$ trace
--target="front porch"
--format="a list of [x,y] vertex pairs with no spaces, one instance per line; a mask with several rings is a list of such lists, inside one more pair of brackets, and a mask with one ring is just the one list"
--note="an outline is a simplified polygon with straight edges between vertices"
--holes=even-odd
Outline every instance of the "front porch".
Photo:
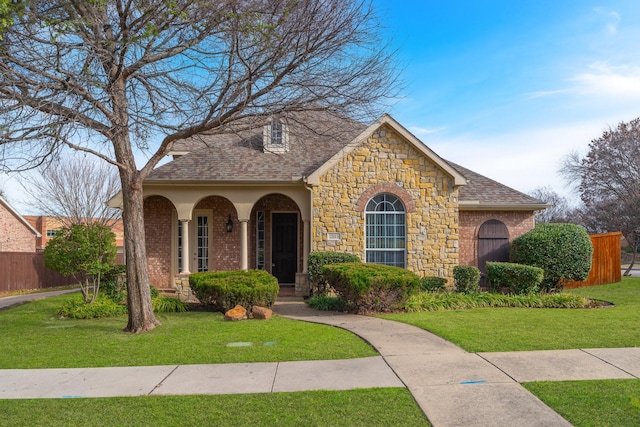
[[188,188],[176,193],[174,188],[145,197],[145,219],[147,256],[151,283],[161,289],[174,288],[181,299],[189,300],[193,299],[188,283],[189,274],[196,272],[259,269],[265,270],[276,277],[283,287],[289,285],[297,296],[309,296],[309,287],[307,281],[307,263],[311,245],[310,226],[310,201],[309,190],[294,187],[281,190],[277,193],[264,189],[234,188],[234,192],[215,189],[216,195],[205,194],[215,190],[193,190],[187,204]]

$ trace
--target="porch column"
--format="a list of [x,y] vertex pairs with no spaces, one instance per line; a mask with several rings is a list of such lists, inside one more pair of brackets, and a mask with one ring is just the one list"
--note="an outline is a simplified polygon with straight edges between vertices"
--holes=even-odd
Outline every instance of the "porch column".
[[303,255],[303,273],[308,273],[308,259],[310,251],[310,221],[306,220],[303,220],[303,251],[302,249]]
[[241,233],[240,237],[241,241],[241,246],[240,250],[241,254],[241,269],[246,271],[248,268],[248,219],[240,219]]
[[189,265],[190,264],[189,260],[190,258],[189,253],[189,219],[185,220],[180,220],[182,225],[182,246],[181,250],[182,256],[182,266],[180,274],[190,274]]

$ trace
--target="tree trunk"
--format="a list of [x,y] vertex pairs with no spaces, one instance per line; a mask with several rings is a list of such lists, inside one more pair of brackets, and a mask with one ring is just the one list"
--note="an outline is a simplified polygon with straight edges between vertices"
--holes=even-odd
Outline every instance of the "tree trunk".
[[147,267],[145,240],[142,184],[139,177],[126,176],[121,172],[122,177],[123,215],[126,261],[127,283],[128,322],[124,332],[139,333],[151,330],[160,324],[153,312],[151,301],[150,284]]

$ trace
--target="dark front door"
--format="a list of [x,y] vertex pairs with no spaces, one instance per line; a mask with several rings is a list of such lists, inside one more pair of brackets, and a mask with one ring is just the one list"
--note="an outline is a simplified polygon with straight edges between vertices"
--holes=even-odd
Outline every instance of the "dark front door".
[[294,283],[297,269],[297,263],[298,257],[297,253],[298,225],[298,213],[274,213],[272,216],[272,274],[278,279],[279,283]]

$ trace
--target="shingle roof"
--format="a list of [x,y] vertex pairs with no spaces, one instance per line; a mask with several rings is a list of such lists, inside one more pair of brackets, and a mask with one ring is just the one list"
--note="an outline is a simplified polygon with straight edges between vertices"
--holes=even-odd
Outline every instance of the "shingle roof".
[[283,153],[270,153],[263,150],[263,128],[213,135],[206,135],[175,143],[172,152],[190,152],[158,168],[151,173],[146,182],[168,181],[249,182],[292,182],[310,174],[343,148],[366,127],[362,124],[339,118],[324,112],[316,112],[312,115],[299,113],[294,117],[290,116],[286,119],[290,130],[290,151]]
[[544,207],[545,203],[541,201],[484,176],[470,170],[452,162],[446,161],[455,169],[467,178],[468,184],[459,188],[459,201],[472,209],[474,205],[481,206],[485,208],[505,206],[512,208],[516,206],[529,206],[533,209],[540,209]]
[[[152,183],[156,182],[263,183],[290,183],[307,177],[349,144],[353,139],[366,129],[365,125],[324,112],[299,113],[286,117],[291,136],[290,151],[283,153],[271,153],[263,151],[263,133],[262,126],[248,130],[231,131],[212,135],[204,135],[177,142],[172,151],[186,154],[154,170],[145,182]],[[467,184],[459,187],[459,198],[461,209],[471,209],[475,207],[485,209],[540,209],[545,206],[543,202],[447,160],[450,166],[467,179]]]

